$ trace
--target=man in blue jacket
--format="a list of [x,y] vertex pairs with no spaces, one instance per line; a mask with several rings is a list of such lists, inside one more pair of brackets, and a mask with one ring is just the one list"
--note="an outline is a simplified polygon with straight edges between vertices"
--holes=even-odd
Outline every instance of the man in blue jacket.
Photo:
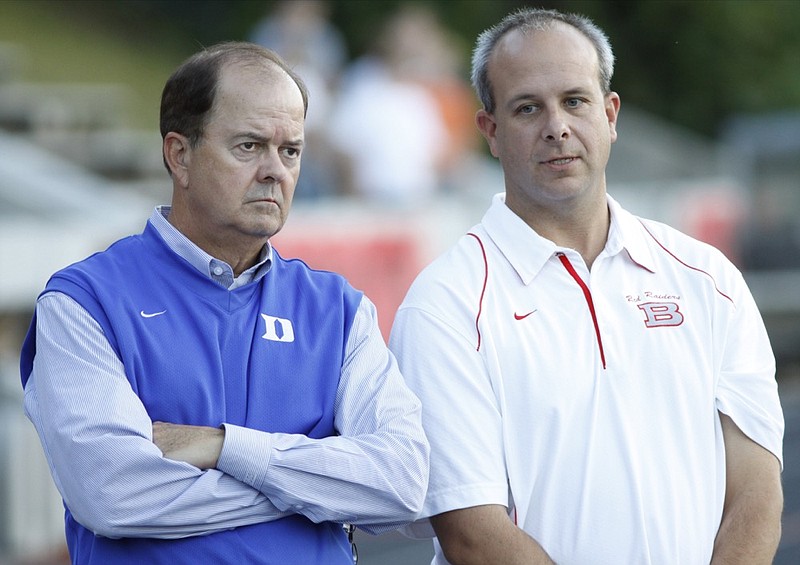
[[420,402],[406,387],[378,329],[374,305],[337,274],[312,270],[301,261],[283,259],[268,241],[286,222],[300,168],[308,96],[303,82],[275,53],[249,43],[223,43],[195,54],[176,70],[164,88],[161,109],[163,156],[173,182],[172,204],[156,208],[143,231],[53,275],[42,294],[20,359],[26,412],[38,431],[55,482],[64,500],[66,536],[73,564],[198,564],[346,564],[354,561],[343,524],[355,524],[375,534],[412,520],[422,504],[428,480],[428,445],[420,425]]

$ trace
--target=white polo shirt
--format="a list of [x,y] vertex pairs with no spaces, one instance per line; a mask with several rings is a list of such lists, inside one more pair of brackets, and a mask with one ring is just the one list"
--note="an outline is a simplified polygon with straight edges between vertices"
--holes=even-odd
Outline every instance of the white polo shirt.
[[[589,271],[578,253],[540,237],[506,206],[500,193],[482,220],[449,251],[421,272],[397,313],[390,342],[406,380],[423,402],[423,420],[431,445],[431,478],[421,521],[408,528],[410,535],[433,535],[426,518],[450,510],[486,504],[507,504],[514,519],[560,564],[708,564],[721,517],[725,488],[724,448],[718,411],[728,414],[748,436],[782,459],[783,418],[777,392],[774,359],[762,319],[740,273],[719,251],[662,224],[633,217],[609,197],[611,224],[607,244]],[[447,563],[438,547],[434,564]]]

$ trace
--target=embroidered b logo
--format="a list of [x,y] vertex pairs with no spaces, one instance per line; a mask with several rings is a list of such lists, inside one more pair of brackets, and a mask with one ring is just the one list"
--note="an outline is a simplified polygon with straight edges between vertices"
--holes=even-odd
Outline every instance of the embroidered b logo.
[[636,305],[638,308],[645,313],[645,318],[644,322],[647,328],[679,326],[683,323],[684,317],[676,303],[670,302],[650,302]]

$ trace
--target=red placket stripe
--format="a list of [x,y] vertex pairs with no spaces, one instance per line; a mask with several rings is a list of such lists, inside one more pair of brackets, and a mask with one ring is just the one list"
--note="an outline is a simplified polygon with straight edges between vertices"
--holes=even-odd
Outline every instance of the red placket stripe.
[[593,300],[589,289],[580,277],[565,254],[561,253],[556,253],[559,259],[568,272],[580,287],[583,292],[586,301],[591,314],[597,340],[603,368],[606,369],[606,364],[605,355]]

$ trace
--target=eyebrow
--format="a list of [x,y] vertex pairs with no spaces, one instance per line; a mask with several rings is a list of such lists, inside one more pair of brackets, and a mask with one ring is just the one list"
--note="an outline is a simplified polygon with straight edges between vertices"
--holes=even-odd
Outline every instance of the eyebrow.
[[[564,91],[559,94],[560,97],[565,98],[576,96],[585,96],[591,93],[589,89],[582,87],[575,87]],[[541,96],[530,93],[522,93],[509,100],[508,105],[513,106],[521,102],[529,100],[535,101],[541,99]]]
[[[232,138],[234,141],[245,140],[250,140],[262,144],[268,144],[272,139],[252,131],[245,131],[233,135]],[[304,147],[304,138],[295,138],[297,139],[292,139],[282,144],[297,147]]]

